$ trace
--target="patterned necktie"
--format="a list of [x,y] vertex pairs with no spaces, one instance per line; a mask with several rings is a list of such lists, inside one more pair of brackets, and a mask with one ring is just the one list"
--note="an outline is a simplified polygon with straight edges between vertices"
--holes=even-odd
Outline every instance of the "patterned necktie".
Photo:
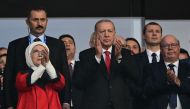
[[[177,106],[177,94],[175,92],[171,92],[171,94],[169,98],[169,105],[171,109],[175,109]],[[174,67],[175,65],[174,64],[170,64],[168,66],[170,69],[171,71],[172,69],[175,74]]]
[[156,63],[157,61],[156,55],[157,57],[156,53],[152,53],[151,57],[152,55],[152,63]]
[[34,39],[34,42],[41,41],[38,37]]
[[110,74],[110,52],[109,51],[105,51],[105,62],[108,74],[109,72]]

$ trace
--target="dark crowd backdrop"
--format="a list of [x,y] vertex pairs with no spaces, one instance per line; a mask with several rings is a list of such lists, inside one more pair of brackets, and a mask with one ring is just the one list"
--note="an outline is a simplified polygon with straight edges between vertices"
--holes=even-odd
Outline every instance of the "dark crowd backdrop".
[[0,17],[25,17],[27,8],[34,5],[41,4],[45,7],[47,8],[49,17],[144,17],[147,19],[190,19],[190,15],[189,2],[188,0],[1,0],[0,7]]

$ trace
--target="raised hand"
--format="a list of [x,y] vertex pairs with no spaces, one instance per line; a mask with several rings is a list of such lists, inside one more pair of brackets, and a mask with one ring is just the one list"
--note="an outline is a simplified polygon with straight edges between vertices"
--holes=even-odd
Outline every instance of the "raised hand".
[[175,85],[180,86],[180,82],[181,83],[179,79],[175,74],[173,71],[174,70],[167,69],[167,73],[166,71],[167,77],[168,79],[171,84],[177,84]]
[[116,57],[121,56],[122,43],[121,40],[120,40],[116,38],[115,41],[115,55]]
[[44,67],[46,67],[46,65],[49,61],[49,55],[46,49],[45,52],[43,49],[42,54],[41,62]]
[[102,52],[102,47],[99,37],[100,37],[97,33],[96,35],[95,44],[96,56],[97,58],[101,58]]

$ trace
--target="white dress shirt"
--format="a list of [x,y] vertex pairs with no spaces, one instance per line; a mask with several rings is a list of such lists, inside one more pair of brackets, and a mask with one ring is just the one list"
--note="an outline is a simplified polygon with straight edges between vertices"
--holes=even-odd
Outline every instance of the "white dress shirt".
[[152,54],[152,53],[156,53],[156,58],[158,63],[160,60],[160,50],[159,50],[155,52],[150,51],[152,50],[146,49],[147,54],[149,62],[150,63],[152,63],[152,57],[153,59]]
[[[106,56],[105,55],[105,51],[109,51],[110,53],[110,60],[111,58],[112,46],[107,50],[106,49],[102,49],[102,54],[104,59],[104,61]],[[96,61],[99,63],[100,63],[101,59],[101,57],[99,60],[99,58],[95,56]]]
[[[29,43],[33,43],[35,38],[37,37],[31,34],[29,34],[29,39],[30,37],[29,42]],[[45,34],[42,34],[42,35],[38,37],[43,43],[47,43],[46,42]]]
[[[171,64],[174,64],[175,66],[174,67],[175,75],[178,76],[178,70],[179,64],[179,60]],[[179,101],[179,97],[177,93],[177,107],[174,109],[182,109],[180,99]],[[165,64],[167,68],[168,69],[169,69],[168,65],[172,63],[165,62]],[[169,102],[167,108],[167,109],[171,109],[169,105]]]

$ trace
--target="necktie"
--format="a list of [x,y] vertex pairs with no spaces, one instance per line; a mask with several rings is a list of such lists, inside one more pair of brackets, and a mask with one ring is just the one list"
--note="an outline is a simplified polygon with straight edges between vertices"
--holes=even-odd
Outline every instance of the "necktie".
[[[70,63],[69,65],[69,69],[71,80],[72,78],[72,76],[74,71],[72,65],[72,63]],[[71,103],[71,107],[73,107],[72,99],[71,98],[70,105]],[[71,89],[71,94],[72,92],[72,87]],[[70,96],[72,97],[72,95]]]
[[152,63],[156,63],[157,61],[156,55],[157,57],[156,53],[152,53],[151,57],[152,55]]
[[110,74],[110,52],[109,51],[105,51],[105,62],[108,74],[109,72]]
[[74,71],[72,67],[72,63],[69,64],[69,69],[71,78],[72,78],[73,72]]
[[34,39],[34,42],[41,41],[38,37]]
[[[169,100],[169,105],[171,109],[175,109],[177,106],[177,94],[175,92],[171,92],[171,94]],[[174,64],[170,64],[168,66],[170,69],[171,71],[172,69],[175,74],[174,67],[175,65]]]

